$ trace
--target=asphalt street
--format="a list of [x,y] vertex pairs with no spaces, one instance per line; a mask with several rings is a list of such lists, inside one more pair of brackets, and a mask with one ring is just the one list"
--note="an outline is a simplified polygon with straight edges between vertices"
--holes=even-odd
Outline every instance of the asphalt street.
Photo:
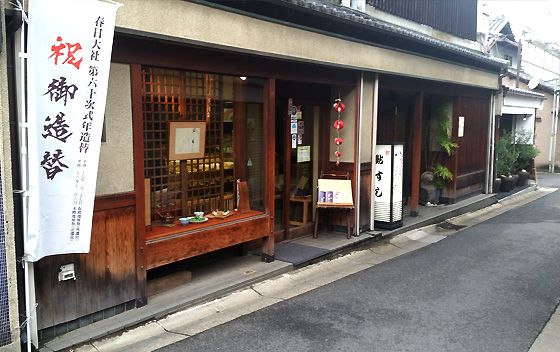
[[527,351],[554,311],[560,298],[560,191],[547,196],[464,230],[437,243],[406,254],[304,294],[260,310],[163,348],[158,351],[435,351],[508,351]]

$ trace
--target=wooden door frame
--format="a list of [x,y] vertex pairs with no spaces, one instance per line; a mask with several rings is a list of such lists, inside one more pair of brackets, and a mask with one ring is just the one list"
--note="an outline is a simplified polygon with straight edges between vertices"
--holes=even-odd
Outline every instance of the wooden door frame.
[[[283,149],[284,165],[284,176],[283,205],[284,209],[283,220],[284,229],[276,232],[276,234],[281,236],[286,240],[292,239],[293,237],[313,232],[313,220],[308,224],[300,226],[290,230],[290,213],[289,215],[290,201],[291,171],[292,167],[291,162],[291,133],[285,133],[284,140],[285,144]],[[319,153],[320,163],[319,172],[324,169],[323,165],[328,165],[328,148],[324,148],[328,143],[329,138],[325,138],[325,131],[329,134],[330,118],[328,123],[317,126],[322,130],[319,136],[319,140],[317,144],[321,146],[321,152]],[[328,113],[329,102],[315,99],[308,99],[304,98],[296,101],[304,105],[308,105],[312,107],[319,106],[319,116]],[[290,129],[290,120],[287,113],[282,118],[286,121],[282,124],[286,132]],[[318,175],[313,175],[313,177],[318,177]],[[292,98],[296,103],[295,98]]]

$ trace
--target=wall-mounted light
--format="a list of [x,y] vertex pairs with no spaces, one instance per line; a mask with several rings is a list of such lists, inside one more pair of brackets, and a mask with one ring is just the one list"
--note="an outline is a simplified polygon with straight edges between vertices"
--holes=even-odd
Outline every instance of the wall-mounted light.
[[245,76],[240,76],[239,78],[244,81],[248,78]]

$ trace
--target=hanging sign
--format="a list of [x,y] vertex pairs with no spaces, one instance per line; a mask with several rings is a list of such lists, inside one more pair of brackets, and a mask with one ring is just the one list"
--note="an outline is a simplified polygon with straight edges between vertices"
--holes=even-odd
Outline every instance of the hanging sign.
[[23,242],[26,260],[36,261],[45,256],[57,254],[89,252],[96,181],[107,90],[116,11],[122,5],[114,2],[91,0],[59,0],[35,1],[29,3],[28,70],[29,171],[29,217],[28,234]]

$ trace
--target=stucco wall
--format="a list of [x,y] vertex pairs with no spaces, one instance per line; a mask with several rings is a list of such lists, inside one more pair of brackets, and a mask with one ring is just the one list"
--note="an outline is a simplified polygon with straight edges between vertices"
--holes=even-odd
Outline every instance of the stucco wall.
[[362,107],[361,136],[360,161],[363,163],[367,163],[371,162],[371,158],[372,152],[371,147],[372,129],[374,113],[373,108],[374,90],[375,74],[364,74],[363,94],[362,101]]
[[[343,140],[343,142],[339,149],[342,154],[340,158],[340,162],[354,162],[354,149],[356,117],[357,108],[356,103],[356,95],[360,92],[356,92],[354,87],[342,86],[333,86],[331,89],[332,102],[333,101],[340,96],[341,99],[345,105],[345,111],[340,116],[344,123],[344,127],[340,131],[340,136]],[[334,143],[334,139],[336,136],[336,131],[333,126],[334,122],[338,117],[338,114],[331,108],[330,121],[331,140],[329,144],[330,146],[329,160],[335,163],[337,159],[335,155],[336,147]]]
[[[0,347],[0,351],[19,351],[19,327],[16,270],[15,243],[14,218],[14,205],[12,199],[13,190],[12,186],[11,153],[10,155],[11,148],[17,146],[11,146],[10,141],[9,109],[7,79],[7,62],[5,41],[3,40],[0,55],[0,168],[2,192],[2,207],[4,222],[4,228],[5,242],[0,244],[4,246],[6,257],[6,265],[8,300],[9,310],[8,314],[9,318],[9,328],[12,333],[11,339],[13,343]],[[0,17],[4,19],[4,1],[1,1]],[[2,38],[6,38],[5,28],[2,25],[1,32]],[[0,290],[5,290],[7,287],[0,287]],[[4,316],[5,312],[0,316]]]
[[118,12],[116,24],[119,31],[137,33],[153,37],[207,46],[288,59],[377,72],[396,73],[408,76],[482,87],[493,89],[498,89],[498,75],[496,74],[432,59],[356,42],[296,28],[292,26],[274,23],[217,9],[181,0],[162,0],[156,1],[134,0],[121,0],[124,5]]
[[112,63],[111,65],[106,108],[105,113],[105,131],[106,141],[101,143],[101,148],[97,181],[96,195],[104,195],[134,191],[133,156],[132,125],[130,70],[129,65]]

